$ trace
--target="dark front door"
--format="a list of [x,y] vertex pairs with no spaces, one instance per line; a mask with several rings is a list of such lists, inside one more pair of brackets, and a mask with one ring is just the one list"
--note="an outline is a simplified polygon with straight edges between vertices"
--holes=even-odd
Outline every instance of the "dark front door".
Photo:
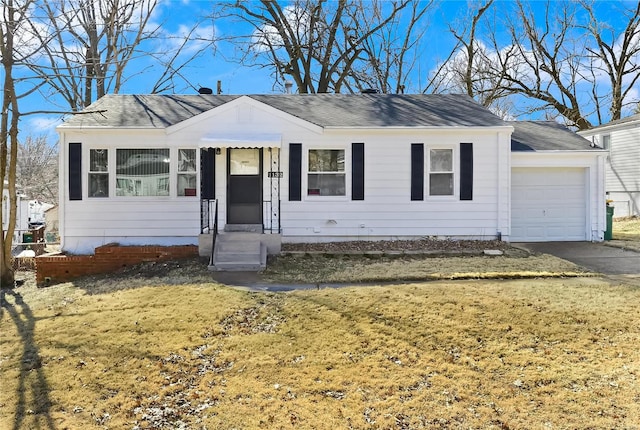
[[262,150],[255,148],[232,148],[227,151],[227,200],[228,204],[227,219],[227,224],[262,224]]

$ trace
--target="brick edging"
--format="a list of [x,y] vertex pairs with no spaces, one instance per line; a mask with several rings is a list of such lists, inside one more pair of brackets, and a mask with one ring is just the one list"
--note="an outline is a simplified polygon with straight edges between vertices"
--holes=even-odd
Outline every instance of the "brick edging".
[[194,245],[154,246],[121,246],[117,244],[108,244],[95,249],[95,255],[67,255],[63,254],[36,256],[36,284],[41,285],[47,285],[55,283],[68,281],[81,276],[99,274],[112,272],[118,269],[145,262],[153,262],[194,257],[198,257],[198,247]]

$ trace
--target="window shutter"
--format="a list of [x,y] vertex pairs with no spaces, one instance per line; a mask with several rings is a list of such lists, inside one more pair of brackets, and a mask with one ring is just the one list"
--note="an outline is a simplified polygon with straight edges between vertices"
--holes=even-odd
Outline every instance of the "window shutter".
[[424,200],[424,144],[416,143],[411,145],[411,201]]
[[201,151],[201,167],[200,171],[201,179],[201,199],[215,199],[215,148],[203,148]]
[[364,182],[364,143],[352,143],[352,200],[364,200],[364,191],[365,187]]
[[460,200],[473,200],[473,143],[460,143]]
[[298,143],[290,143],[289,148],[289,201],[301,201],[301,186],[302,164],[302,144]]
[[82,200],[82,143],[69,143],[69,168],[68,172],[69,194],[69,200]]

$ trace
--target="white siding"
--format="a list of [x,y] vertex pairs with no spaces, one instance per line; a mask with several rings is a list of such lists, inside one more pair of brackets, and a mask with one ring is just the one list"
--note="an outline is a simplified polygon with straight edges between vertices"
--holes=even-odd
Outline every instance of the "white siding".
[[[200,228],[200,204],[199,195],[194,197],[176,197],[176,171],[177,148],[198,146],[182,142],[174,146],[169,146],[164,131],[148,130],[87,130],[78,132],[67,131],[61,135],[61,140],[67,143],[72,142],[82,143],[82,183],[83,189],[82,200],[69,201],[68,192],[68,156],[65,145],[61,145],[60,162],[62,169],[60,193],[60,228],[62,249],[67,252],[81,254],[92,254],[95,247],[114,242],[126,245],[160,245],[197,244],[197,238]],[[156,197],[135,197],[115,196],[115,148],[169,148],[173,162],[170,169],[170,196]],[[88,198],[88,180],[89,152],[92,148],[96,149],[101,148],[108,149],[110,158],[110,198]]]
[[580,134],[600,145],[602,135],[610,135],[610,150],[606,162],[606,190],[609,199],[614,200],[615,216],[640,215],[640,125],[636,124],[622,124],[615,126],[599,128],[591,131],[581,132]]
[[611,142],[610,156],[607,163],[607,176],[606,174],[607,191],[612,192],[640,192],[640,127],[631,129],[617,130],[610,132]]
[[[508,185],[499,188],[498,180],[508,181],[507,175],[499,178],[498,157],[503,156],[502,162],[508,167],[508,147],[495,131],[477,132],[425,130],[421,132],[393,130],[376,132],[356,131],[345,132],[331,131],[320,137],[291,141],[303,143],[302,202],[288,202],[288,186],[286,173],[283,183],[282,220],[284,241],[326,241],[335,240],[412,238],[428,236],[485,239],[495,238],[503,229],[499,222],[499,189],[508,193]],[[411,143],[424,143],[426,154],[430,145],[452,145],[455,156],[455,195],[450,197],[429,197],[426,176],[424,201],[411,201]],[[343,197],[326,197],[306,196],[306,152],[310,148],[345,148],[347,195]],[[472,201],[459,201],[459,158],[458,145],[462,142],[472,142],[474,157],[474,184]],[[364,142],[365,162],[365,201],[351,201],[351,146],[352,142]],[[288,158],[288,144],[282,147],[282,158],[286,165]],[[502,196],[502,201],[508,202],[508,195]],[[508,206],[503,205],[502,210],[507,212]]]

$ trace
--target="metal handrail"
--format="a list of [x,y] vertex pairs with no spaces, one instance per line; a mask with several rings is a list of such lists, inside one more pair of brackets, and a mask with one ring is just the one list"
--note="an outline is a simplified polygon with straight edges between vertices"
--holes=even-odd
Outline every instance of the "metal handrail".
[[214,217],[213,226],[212,243],[212,247],[210,259],[210,265],[214,265],[214,257],[216,241],[218,233],[218,201],[216,198],[214,201]]

